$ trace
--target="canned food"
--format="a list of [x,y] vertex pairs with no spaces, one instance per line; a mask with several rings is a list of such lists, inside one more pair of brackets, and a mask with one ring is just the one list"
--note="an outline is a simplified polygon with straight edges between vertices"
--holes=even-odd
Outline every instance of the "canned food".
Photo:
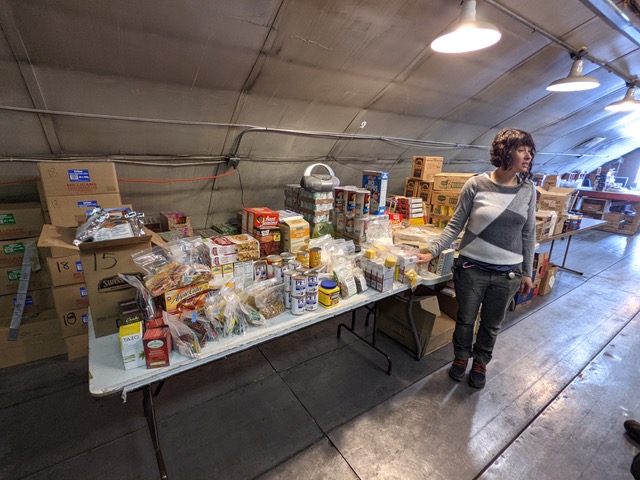
[[259,260],[254,262],[253,266],[254,274],[254,281],[259,281],[267,279],[267,263],[263,260]]
[[366,232],[369,220],[369,217],[356,217],[354,220],[354,225],[353,232],[355,236],[359,237],[363,237]]
[[345,187],[345,203],[346,207],[344,210],[349,213],[355,213],[356,207],[356,197],[357,187]]
[[306,292],[309,293],[314,293],[318,291],[319,284],[318,283],[318,274],[314,272],[311,272],[306,275],[307,281]]
[[285,272],[284,266],[282,262],[277,262],[272,265],[273,270],[274,274],[274,279],[275,277],[280,284],[284,281],[284,270]]
[[343,187],[335,187],[333,192],[334,194],[334,206],[335,210],[341,211],[344,210],[345,206],[345,191],[344,193],[345,188]]
[[290,252],[283,252],[280,254],[281,260],[284,264],[288,264],[293,260],[295,260],[295,254],[294,254]]
[[284,291],[288,293],[291,292],[292,288],[292,277],[297,273],[293,270],[285,270],[283,274]]
[[309,255],[310,257],[309,251],[303,249],[299,249],[296,255],[296,259],[300,262],[303,267],[308,267],[309,265]]
[[313,311],[317,310],[318,306],[318,294],[319,293],[316,292],[312,293],[307,293],[306,296],[306,310],[309,311]]
[[292,277],[292,281],[291,290],[292,295],[300,295],[306,293],[307,283],[307,279],[305,275],[301,275],[297,274]]
[[306,295],[295,296],[291,295],[291,311],[293,315],[301,315],[305,313],[306,309]]
[[356,189],[355,212],[356,216],[364,216],[369,214],[370,206],[370,191],[366,189]]
[[278,255],[270,255],[266,257],[267,269],[267,278],[273,278],[274,276],[274,270],[273,265],[282,261],[282,258]]
[[292,305],[290,292],[284,292],[284,301],[285,309],[290,310],[291,310],[291,305]]
[[314,247],[310,249],[309,253],[310,255],[309,260],[309,264],[310,268],[314,268],[318,267],[322,265],[322,251],[321,247]]

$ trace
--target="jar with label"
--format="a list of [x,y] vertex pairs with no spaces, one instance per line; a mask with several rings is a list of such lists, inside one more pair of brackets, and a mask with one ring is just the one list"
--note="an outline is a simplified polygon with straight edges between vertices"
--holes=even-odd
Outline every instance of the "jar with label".
[[330,308],[339,304],[340,294],[340,289],[336,281],[330,280],[323,280],[320,284],[318,291],[318,303],[326,308]]

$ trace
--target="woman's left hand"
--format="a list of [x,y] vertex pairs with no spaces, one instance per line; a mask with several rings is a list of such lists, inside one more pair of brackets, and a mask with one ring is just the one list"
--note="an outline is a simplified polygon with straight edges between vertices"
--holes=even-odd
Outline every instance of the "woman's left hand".
[[522,295],[526,295],[531,291],[532,287],[532,278],[529,276],[522,276],[520,288],[520,292]]

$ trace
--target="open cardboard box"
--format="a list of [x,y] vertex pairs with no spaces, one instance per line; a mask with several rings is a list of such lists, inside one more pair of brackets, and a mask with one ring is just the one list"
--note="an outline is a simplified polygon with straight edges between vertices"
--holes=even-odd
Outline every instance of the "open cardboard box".
[[[440,311],[438,300],[437,296],[425,296],[423,297],[415,297],[412,307],[412,313],[420,341],[420,356],[423,356],[451,342],[455,325],[455,321]],[[390,297],[379,301],[376,322],[376,329],[386,334],[414,352],[416,348],[414,336],[406,315],[407,309],[406,299],[399,299],[395,297]]]

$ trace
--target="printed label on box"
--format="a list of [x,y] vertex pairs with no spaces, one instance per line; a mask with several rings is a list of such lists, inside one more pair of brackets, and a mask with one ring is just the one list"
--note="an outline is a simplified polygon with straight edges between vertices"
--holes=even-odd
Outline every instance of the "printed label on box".
[[68,171],[68,177],[70,182],[90,182],[90,177],[89,170],[79,170],[73,169]]
[[76,271],[79,273],[83,272],[83,269],[81,261],[76,261],[75,263],[76,267]]
[[7,276],[9,281],[15,281],[20,280],[21,275],[21,271],[19,270],[9,270],[11,271],[7,271]]
[[8,244],[3,246],[3,250],[6,255],[22,253],[23,255],[25,251],[25,247],[23,242],[16,242],[18,243]]
[[80,290],[80,294],[82,298],[87,298],[88,295],[86,287],[81,287]]
[[16,223],[15,219],[14,214],[0,214],[0,225],[15,225]]
[[86,208],[91,207],[93,208],[98,207],[98,202],[95,200],[86,200],[88,201],[83,201],[77,202],[78,209],[79,208]]
[[[25,299],[24,306],[26,307],[33,306],[33,299],[31,296],[27,296]],[[14,297],[12,300],[13,305],[15,306],[17,303],[17,297]]]

